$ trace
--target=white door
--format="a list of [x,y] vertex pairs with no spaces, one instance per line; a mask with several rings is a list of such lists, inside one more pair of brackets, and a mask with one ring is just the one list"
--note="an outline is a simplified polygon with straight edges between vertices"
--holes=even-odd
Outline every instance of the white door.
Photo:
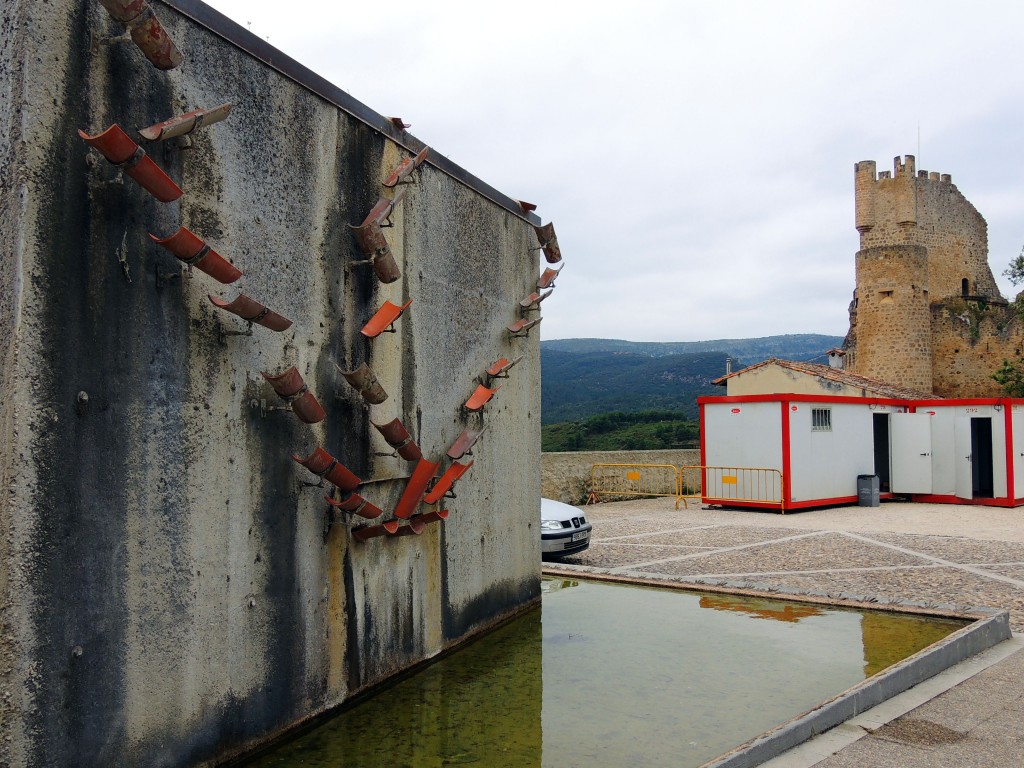
[[892,476],[890,486],[893,493],[930,493],[932,489],[931,418],[928,414],[906,413],[892,413],[890,421]]
[[955,494],[958,498],[969,499],[973,498],[972,445],[972,422],[970,417],[956,417],[954,424],[954,458]]

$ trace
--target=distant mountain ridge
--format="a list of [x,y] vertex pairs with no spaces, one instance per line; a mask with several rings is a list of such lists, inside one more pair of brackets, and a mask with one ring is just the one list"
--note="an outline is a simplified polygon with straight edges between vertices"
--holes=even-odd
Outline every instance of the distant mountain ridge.
[[600,339],[574,339],[541,341],[542,384],[542,423],[547,424],[579,420],[602,413],[653,410],[676,410],[695,418],[698,412],[695,399],[700,395],[724,394],[724,390],[709,383],[726,373],[726,357],[733,358],[733,370],[773,357],[804,361],[822,358],[827,350],[842,344],[842,337],[814,334],[800,334],[752,339],[733,339],[697,342],[636,342]]
[[792,360],[807,361],[812,357],[823,356],[827,350],[841,345],[844,337],[819,334],[788,334],[767,337],[684,342],[639,342],[611,339],[587,338],[547,340],[541,342],[542,349],[576,352],[626,352],[654,357],[688,353],[721,352],[734,358],[741,358],[748,366],[773,357]]

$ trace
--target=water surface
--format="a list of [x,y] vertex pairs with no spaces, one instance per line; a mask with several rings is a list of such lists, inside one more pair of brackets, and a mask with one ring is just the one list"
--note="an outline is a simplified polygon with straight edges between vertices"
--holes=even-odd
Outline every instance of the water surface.
[[755,599],[561,579],[544,579],[543,609],[535,610],[253,762],[251,767],[434,768],[459,765],[507,768],[598,768],[696,766],[808,709],[963,626],[964,622]]

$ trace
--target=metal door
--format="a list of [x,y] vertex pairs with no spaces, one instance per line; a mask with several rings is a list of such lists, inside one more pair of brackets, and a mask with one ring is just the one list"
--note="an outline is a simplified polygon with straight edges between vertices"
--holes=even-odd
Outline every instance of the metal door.
[[930,493],[932,488],[931,429],[931,418],[928,414],[906,413],[893,413],[890,420],[892,477],[891,478],[891,490],[895,493]]
[[969,499],[973,498],[972,447],[972,430],[970,417],[956,417],[954,424],[954,458],[955,494],[958,498]]

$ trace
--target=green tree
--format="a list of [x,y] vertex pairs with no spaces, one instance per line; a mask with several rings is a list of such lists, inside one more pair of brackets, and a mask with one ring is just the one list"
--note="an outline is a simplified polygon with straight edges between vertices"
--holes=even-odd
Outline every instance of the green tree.
[[1002,274],[1009,279],[1012,284],[1016,286],[1024,282],[1024,247],[1021,252],[1015,259],[1013,259],[1010,263],[1007,269]]
[[996,372],[992,374],[992,378],[1000,385],[1007,396],[1014,397],[1024,397],[1024,363],[1024,359],[1018,359],[1017,364],[1010,363],[1009,361],[1004,359],[1002,365]]

